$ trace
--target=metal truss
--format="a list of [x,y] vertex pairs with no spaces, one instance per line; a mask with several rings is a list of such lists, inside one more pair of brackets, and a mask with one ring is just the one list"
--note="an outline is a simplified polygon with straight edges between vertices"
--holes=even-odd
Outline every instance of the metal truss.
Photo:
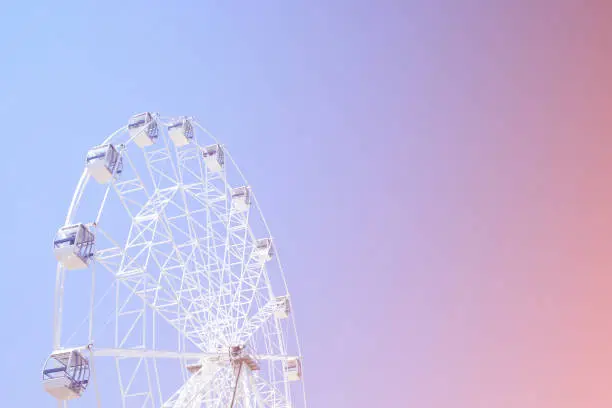
[[[96,276],[91,266],[91,273],[92,290],[86,319],[90,329],[80,348],[89,350],[92,363],[109,359],[114,361],[118,401],[109,401],[109,405],[127,407],[253,407],[269,407],[284,408],[306,406],[303,385],[296,388],[290,384],[283,369],[289,358],[299,358],[300,350],[292,317],[283,321],[274,314],[279,307],[277,297],[288,294],[279,259],[267,264],[255,251],[257,239],[270,237],[269,230],[255,201],[245,209],[231,204],[231,189],[248,184],[230,156],[221,171],[212,171],[202,160],[205,138],[217,143],[198,123],[191,119],[197,132],[191,142],[181,147],[174,146],[164,130],[167,119],[154,115],[160,134],[157,143],[143,149],[137,148],[124,127],[105,140],[116,146],[123,163],[122,173],[106,186],[94,185],[85,171],[79,182],[69,209],[66,226],[75,220],[90,225],[96,236],[95,266],[108,273],[111,284],[103,296],[97,295]],[[72,277],[58,265],[54,327],[54,350],[66,348],[61,329],[69,323],[65,317],[66,281]],[[107,319],[99,319],[97,308],[110,293],[114,293],[114,304]],[[177,368],[179,383],[168,384],[164,378],[169,362]],[[248,359],[233,360],[229,351],[237,345],[249,350]],[[96,330],[109,334],[106,344],[98,344],[94,338]],[[102,388],[111,372],[93,373]],[[92,189],[105,189],[102,200],[89,199]],[[104,395],[96,394],[97,406],[105,406]],[[173,338],[171,348],[161,347],[159,343]],[[80,219],[87,210],[96,215],[91,219]],[[270,274],[276,274],[281,287],[273,285]],[[256,236],[264,230],[267,236]],[[119,213],[124,221],[117,221]]]

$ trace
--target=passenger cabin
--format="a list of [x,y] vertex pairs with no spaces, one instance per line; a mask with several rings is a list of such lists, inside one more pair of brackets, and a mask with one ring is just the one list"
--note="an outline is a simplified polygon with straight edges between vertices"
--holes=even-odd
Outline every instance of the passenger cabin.
[[274,254],[274,251],[271,238],[264,238],[256,240],[255,247],[253,253],[253,257],[259,262],[263,264],[264,263],[271,260]]
[[238,187],[231,190],[232,207],[234,211],[241,212],[247,211],[250,205],[251,201],[251,197],[250,188],[247,186],[241,186],[243,187]]
[[115,147],[111,144],[96,146],[88,151],[86,159],[86,168],[89,175],[95,179],[98,183],[103,184],[108,182],[116,175],[120,174],[122,170],[122,161],[119,153]]
[[288,318],[291,310],[290,305],[289,296],[280,296],[276,298],[276,305],[274,313],[275,317],[279,319],[284,319]]
[[78,350],[66,350],[62,351],[54,352],[48,359],[43,370],[42,375],[43,386],[46,392],[59,400],[69,400],[79,398],[83,393],[87,387],[89,380],[89,362]]
[[220,172],[224,165],[224,155],[223,150],[220,145],[216,144],[205,147],[203,153],[203,158],[206,165],[209,171],[216,172]]
[[168,132],[169,136],[174,143],[176,147],[181,147],[186,145],[193,139],[194,135],[193,127],[190,120],[183,117],[172,121],[168,126]]
[[144,112],[131,117],[128,124],[128,129],[130,137],[141,148],[152,145],[158,139],[158,129],[157,124],[153,116],[150,112]]
[[302,372],[301,361],[297,358],[289,358],[285,363],[284,370],[288,380],[291,381],[299,381],[302,377]]
[[87,268],[90,260],[93,256],[95,238],[94,234],[84,224],[76,224],[62,227],[57,233],[54,242],[54,253],[57,260],[61,263],[63,267],[70,270]]

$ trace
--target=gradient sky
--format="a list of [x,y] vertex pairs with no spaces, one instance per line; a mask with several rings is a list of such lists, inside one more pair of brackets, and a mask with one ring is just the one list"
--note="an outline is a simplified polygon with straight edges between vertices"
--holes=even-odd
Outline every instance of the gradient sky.
[[195,2],[13,2],[0,8],[0,100],[4,153],[0,163],[4,191],[0,209],[5,216],[0,241],[4,279],[0,289],[2,363],[0,402],[6,406],[55,407],[53,400],[41,390],[39,371],[50,350],[55,266],[50,241],[63,220],[83,164],[83,155],[136,112],[149,110],[171,115],[194,115],[228,146],[253,186],[281,252],[292,296],[305,358],[307,392],[310,407],[605,408],[612,406],[612,182],[612,114],[612,7],[604,1],[358,1]]

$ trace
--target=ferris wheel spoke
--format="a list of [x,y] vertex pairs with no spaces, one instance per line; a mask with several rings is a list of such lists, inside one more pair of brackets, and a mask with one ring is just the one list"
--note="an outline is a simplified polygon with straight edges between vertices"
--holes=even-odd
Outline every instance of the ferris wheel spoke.
[[[129,367],[125,367],[126,359],[120,359],[116,358],[115,362],[123,406],[133,406],[133,401],[144,407],[153,403],[154,399],[153,395],[154,391],[150,382],[150,377],[148,363],[144,358],[137,359],[133,365]],[[143,377],[145,381],[140,381]]]
[[162,406],[162,408],[179,408],[198,407],[203,406],[207,407],[212,406],[213,402],[220,401],[220,397],[225,390],[226,393],[232,378],[232,371],[226,366],[217,367],[213,366],[203,366],[197,372],[188,379],[186,383],[175,392]]
[[[178,184],[177,170],[172,158],[172,154],[169,147],[167,138],[163,138],[163,146],[160,148],[155,148],[150,150],[144,149],[142,150],[147,168],[155,189],[158,190],[168,185],[175,186]],[[172,174],[168,174],[170,170]]]
[[[74,348],[74,350],[89,350],[92,359],[109,357],[122,360],[133,359],[137,362],[135,368],[129,371],[121,371],[128,376],[122,386],[125,398],[133,398],[141,396],[152,398],[152,393],[139,389],[135,390],[133,385],[138,373],[142,370],[142,366],[147,364],[151,359],[154,363],[160,359],[174,359],[182,362],[186,360],[194,360],[199,363],[195,366],[194,375],[164,403],[163,407],[181,407],[197,406],[207,401],[228,400],[231,394],[226,386],[236,379],[236,370],[232,370],[232,361],[227,353],[182,352],[158,350],[119,348],[98,348],[88,345]],[[269,407],[288,406],[284,394],[272,383],[256,372],[252,371],[244,365],[242,373],[246,376],[251,377],[248,384],[241,384],[242,388],[239,393],[241,397],[253,402],[255,406]],[[273,355],[258,354],[253,356],[253,360],[260,363],[269,362],[274,366],[298,358],[294,356]],[[278,385],[283,385],[282,381],[274,381]],[[219,383],[224,383],[226,387],[221,387]]]
[[[265,263],[261,261],[255,253],[255,240],[250,230],[248,230],[252,244],[248,247],[252,250],[247,255],[246,246],[242,256],[246,259],[241,268],[237,286],[234,291],[233,300],[233,313],[242,318],[242,324],[237,327],[236,334],[239,339],[244,342],[256,332],[261,326],[276,310],[278,303],[277,299],[273,297],[271,289],[266,283],[267,279]],[[245,242],[249,239],[245,236]]]
[[[200,331],[201,324],[196,324],[195,319],[190,319],[186,324],[182,316],[191,313],[183,307],[177,294],[173,292],[165,290],[161,291],[163,296],[153,298],[147,290],[147,277],[142,267],[138,268],[139,273],[120,274],[118,269],[105,262],[100,262],[101,265],[116,277],[116,281],[126,288],[130,290],[131,296],[136,296],[143,300],[147,306],[159,314],[162,318],[179,332],[183,332],[187,340],[198,348],[201,344],[201,338],[197,335]],[[148,281],[154,281],[154,277],[148,275]],[[130,301],[129,297],[125,299],[123,304],[127,304]],[[125,314],[133,313],[131,311],[126,311]],[[154,285],[154,289],[158,289],[158,285]],[[122,314],[121,309],[117,313]]]
[[[132,274],[134,278],[147,269],[148,262],[152,260],[157,263],[158,277],[149,276],[148,282],[157,282],[157,287],[150,288],[149,295],[155,293],[153,304],[158,304],[158,294],[168,286],[171,279],[178,276],[164,266],[174,258],[177,264],[183,265],[180,277],[180,288],[169,286],[170,292],[165,294],[172,298],[173,293],[179,293],[173,301],[188,304],[183,306],[185,314],[189,314],[189,305],[193,300],[202,298],[202,286],[192,274],[186,270],[182,252],[174,243],[171,223],[163,215],[163,211],[176,195],[177,187],[171,187],[164,190],[158,190],[142,205],[137,213],[130,212],[128,206],[124,206],[133,220],[126,248],[122,253],[120,272],[116,276]],[[160,251],[155,251],[153,247],[173,243],[172,253],[168,255]],[[190,300],[184,296],[185,292],[195,292],[198,296],[192,296]],[[164,306],[166,309],[173,307],[172,302],[165,302]],[[132,186],[142,182],[138,174]],[[191,330],[191,340],[194,341],[193,334],[201,331],[202,330]],[[138,250],[129,257],[128,253],[129,249]],[[146,191],[144,184],[136,191]],[[180,320],[182,316],[176,316],[172,319]],[[157,214],[162,214],[162,217],[150,217]],[[159,256],[166,259],[160,261]],[[136,262],[139,258],[141,262]],[[177,330],[182,330],[176,326]]]
[[[200,303],[206,300],[204,293],[206,290],[203,286],[202,279],[206,280],[206,276],[200,273],[197,269],[189,268],[185,258],[186,254],[176,246],[177,239],[175,231],[177,231],[183,235],[178,239],[184,241],[188,238],[187,253],[197,242],[193,233],[192,224],[189,224],[189,230],[186,234],[182,228],[176,226],[176,221],[170,222],[166,213],[169,206],[168,204],[173,204],[176,208],[181,209],[186,212],[187,208],[170,199],[164,206],[157,206],[157,214],[161,214],[163,222],[174,245],[174,252],[183,266],[181,273],[180,280],[181,284],[179,293],[181,293],[180,297],[183,298],[182,293],[191,293],[190,297],[184,299],[188,304],[187,309],[194,307],[200,310],[200,314],[205,311],[204,305]],[[158,171],[160,176],[173,183],[182,191],[182,186],[177,179],[181,172],[174,163],[166,140],[165,148],[156,151],[159,158],[152,159],[152,156],[145,153],[145,157],[152,177],[154,172]],[[167,177],[163,167],[157,168],[156,163],[166,161],[166,167],[172,168],[172,174],[174,178]],[[199,327],[195,330],[200,337],[205,336],[206,332]],[[213,280],[207,280],[208,290],[212,289]],[[193,258],[190,260],[197,265],[197,260]],[[155,187],[159,190],[161,184],[157,183]],[[203,258],[199,262],[205,262]],[[206,316],[200,316],[205,320]],[[176,198],[176,193],[172,198]],[[188,216],[187,223],[190,221]]]
[[226,196],[230,190],[226,177],[225,171],[222,172],[223,192],[223,202],[225,205],[225,210],[220,218],[223,223],[223,242],[222,247],[223,249],[222,262],[220,270],[221,278],[220,277],[221,286],[219,294],[219,302],[221,306],[216,320],[223,323],[221,329],[223,333],[228,333],[231,329],[233,321],[231,310],[232,306],[231,301],[232,281],[231,258],[231,238],[232,234],[231,227],[231,212],[228,216],[229,204]]
[[123,172],[124,177],[120,180],[113,180],[112,187],[131,220],[137,214],[144,204],[149,201],[151,195],[148,188],[144,182],[135,164],[128,153],[127,149],[123,149],[121,154],[125,161],[128,165]]
[[247,255],[247,250],[253,246],[248,242],[249,224],[248,210],[245,214],[240,213],[236,214],[233,210],[230,214],[230,221],[228,231],[228,243],[227,243],[229,263],[228,268],[231,284],[230,288],[231,304],[231,315],[235,317],[236,326],[233,329],[234,336],[238,331],[239,322],[243,320],[245,313],[241,306],[241,302],[244,288],[248,283],[247,278],[249,271],[249,267],[248,262],[245,266],[244,260]]
[[251,386],[257,402],[258,406],[267,407],[275,407],[290,408],[291,404],[285,393],[269,382],[261,376],[251,372]]
[[269,319],[273,318],[274,314],[278,307],[278,301],[274,299],[269,301],[253,315],[247,319],[245,323],[241,328],[237,337],[238,339],[238,344],[245,344],[267,323]]
[[[198,306],[209,315],[216,312],[212,310],[214,304],[208,300],[221,291],[221,281],[215,278],[206,267],[207,255],[200,244],[200,234],[207,238],[213,234],[197,220],[197,210],[189,209],[189,203],[192,197],[196,197],[195,203],[199,203],[197,191],[203,192],[205,188],[201,181],[205,180],[199,146],[191,144],[180,150],[175,150],[178,177],[180,182],[180,202],[175,204],[181,213],[173,217],[173,222],[178,219],[186,224],[186,232],[182,232],[189,240],[193,265],[195,270],[194,277],[200,289]],[[199,164],[195,167],[199,170],[199,174],[191,170],[194,162]],[[203,333],[214,333],[213,331],[202,329]],[[201,290],[205,283],[207,290]],[[214,339],[207,335],[209,342]]]
[[205,169],[205,183],[202,196],[206,210],[206,227],[207,231],[205,241],[207,258],[207,273],[210,282],[214,282],[211,293],[216,309],[211,315],[208,325],[203,329],[214,333],[213,342],[227,343],[229,339],[229,332],[232,322],[232,317],[230,313],[230,289],[228,271],[227,246],[228,234],[228,216],[229,204],[227,196],[229,189],[224,170],[217,173]]
[[[165,350],[155,350],[140,348],[99,348],[88,345],[74,348],[71,350],[90,350],[93,355],[99,357],[143,358],[169,359],[196,360],[211,363],[228,363],[230,359],[227,351],[223,352],[181,352]],[[261,361],[284,362],[298,357],[296,356],[268,354],[254,354],[253,359],[257,361]]]
[[271,297],[265,284],[265,273],[262,273],[259,278],[254,288],[250,288],[251,295],[250,298],[244,296],[243,304],[244,316],[243,323],[238,329],[236,336],[238,344],[252,344],[254,348],[258,345],[265,346],[268,353],[285,354],[286,348],[282,343],[282,332],[281,324],[283,319],[276,316],[287,313],[288,301],[287,296]]

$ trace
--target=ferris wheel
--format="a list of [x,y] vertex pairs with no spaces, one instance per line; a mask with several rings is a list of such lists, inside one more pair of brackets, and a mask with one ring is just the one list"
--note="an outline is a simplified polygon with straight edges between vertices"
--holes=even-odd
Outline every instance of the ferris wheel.
[[218,407],[306,407],[300,348],[293,316],[290,297],[276,247],[252,190],[226,148],[191,117],[168,118],[148,112],[132,116],[126,125],[107,137],[102,144],[89,150],[64,223],[55,236],[53,249],[57,262],[52,351],[42,370],[43,388],[63,407]]

